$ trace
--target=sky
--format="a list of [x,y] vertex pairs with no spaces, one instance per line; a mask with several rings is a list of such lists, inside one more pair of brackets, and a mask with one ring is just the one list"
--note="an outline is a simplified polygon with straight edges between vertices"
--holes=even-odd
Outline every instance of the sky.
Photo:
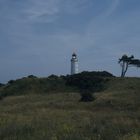
[[[35,75],[39,77],[46,77],[51,74],[62,75],[70,74],[70,60],[73,52],[77,52],[79,63],[79,71],[108,71],[116,76],[120,76],[121,70],[118,60],[123,54],[127,54],[129,56],[133,54],[135,58],[140,59],[140,0],[0,0],[0,82],[5,82],[30,75]],[[135,67],[128,68],[127,76],[140,76],[140,69]]]

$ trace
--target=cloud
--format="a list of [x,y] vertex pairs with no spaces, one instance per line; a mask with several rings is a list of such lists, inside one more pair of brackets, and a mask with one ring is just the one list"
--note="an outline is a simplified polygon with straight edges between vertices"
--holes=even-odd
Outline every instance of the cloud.
[[2,18],[5,14],[5,17],[10,19],[11,20],[15,21],[28,22],[53,22],[59,18],[59,16],[63,15],[64,14],[74,14],[78,13],[82,11],[90,5],[91,1],[85,0],[33,0],[17,1],[15,0],[11,2],[10,0],[6,0],[5,2],[3,1],[1,1],[1,5],[2,5],[0,12],[1,10],[1,14]]
[[105,13],[104,14],[106,17],[112,15],[112,13],[116,11],[116,10],[120,4],[120,0],[113,0],[111,4],[111,6],[109,6],[109,7]]
[[32,21],[37,20],[47,21],[49,22],[54,20],[55,19],[54,16],[55,16],[59,13],[58,0],[38,0],[40,1],[36,0],[28,0],[30,1],[30,5],[28,6],[22,11],[26,16],[28,20],[34,20]]

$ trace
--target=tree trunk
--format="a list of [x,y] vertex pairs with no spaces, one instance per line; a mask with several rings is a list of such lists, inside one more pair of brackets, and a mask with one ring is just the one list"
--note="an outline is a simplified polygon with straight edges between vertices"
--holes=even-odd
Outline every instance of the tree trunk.
[[124,77],[124,71],[125,63],[123,62],[122,66],[122,70],[121,77]]
[[125,75],[128,69],[128,62],[124,62],[123,60],[122,69],[121,77],[125,77]]

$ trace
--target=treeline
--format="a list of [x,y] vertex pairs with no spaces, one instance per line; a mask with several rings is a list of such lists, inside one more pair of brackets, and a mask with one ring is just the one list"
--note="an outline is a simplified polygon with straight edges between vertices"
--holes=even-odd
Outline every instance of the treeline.
[[7,96],[15,95],[34,94],[48,94],[52,93],[69,92],[80,92],[82,101],[89,101],[94,100],[94,98],[93,93],[99,91],[103,90],[105,82],[110,78],[108,77],[114,77],[113,75],[105,71],[101,72],[84,72],[77,74],[73,75],[59,76],[55,75],[51,75],[45,78],[39,78],[33,75],[28,75],[30,76],[19,79],[15,80],[11,80],[6,84],[0,84],[0,97],[1,99]]

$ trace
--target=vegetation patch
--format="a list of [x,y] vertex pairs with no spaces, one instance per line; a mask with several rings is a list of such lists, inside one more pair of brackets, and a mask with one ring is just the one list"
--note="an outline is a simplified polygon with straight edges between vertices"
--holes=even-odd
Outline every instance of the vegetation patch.
[[[44,140],[44,139],[51,140],[113,140],[140,140],[140,101],[139,103],[140,95],[139,93],[140,89],[140,78],[121,78],[101,76],[98,77],[101,84],[102,90],[98,89],[92,82],[93,90],[93,96],[96,100],[92,102],[79,102],[81,95],[79,94],[80,90],[78,85],[74,86],[73,82],[79,82],[75,80],[79,75],[55,77],[53,74],[52,76],[45,78],[28,77],[11,82],[1,87],[0,90],[3,94],[7,92],[7,97],[0,101],[0,140]],[[59,86],[55,88],[47,83],[48,81],[53,83],[52,85],[57,83]],[[26,88],[22,91],[18,90],[20,86]],[[66,82],[71,82],[74,79],[71,85]],[[29,83],[28,87],[26,87],[26,83]],[[63,91],[61,88],[64,86]],[[42,86],[46,84],[46,87]],[[53,91],[51,94],[51,90]]]

